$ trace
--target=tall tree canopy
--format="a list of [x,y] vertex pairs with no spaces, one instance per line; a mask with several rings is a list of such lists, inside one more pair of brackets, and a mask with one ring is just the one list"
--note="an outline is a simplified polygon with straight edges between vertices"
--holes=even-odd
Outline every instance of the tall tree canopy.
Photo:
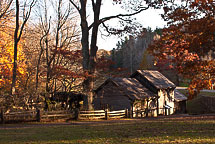
[[163,34],[161,38],[154,43],[148,50],[159,60],[163,60],[167,59],[171,67],[177,69],[178,73],[182,74],[186,78],[192,79],[191,80],[189,88],[191,98],[193,98],[195,89],[199,90],[205,88],[211,88],[211,83],[215,78],[215,65],[214,61],[215,43],[215,20],[214,16],[215,12],[215,2],[211,0],[202,0],[194,1],[184,0],[180,3],[176,3],[168,7],[164,7],[165,14],[164,12],[163,18],[168,22],[168,27],[163,30]]

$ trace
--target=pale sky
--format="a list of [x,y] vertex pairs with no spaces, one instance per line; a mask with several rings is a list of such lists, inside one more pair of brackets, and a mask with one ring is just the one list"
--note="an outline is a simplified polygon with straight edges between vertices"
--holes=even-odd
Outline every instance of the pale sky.
[[[151,27],[152,29],[156,29],[156,27],[161,28],[165,26],[167,24],[161,18],[160,14],[162,14],[162,10],[158,10],[151,9],[144,11],[136,16],[138,22],[142,24],[144,28]],[[109,0],[104,0],[104,4],[101,9],[101,18],[106,16],[115,15],[119,13],[126,13],[126,11],[123,11],[119,6],[115,5],[113,6],[111,1]],[[105,37],[101,37],[101,33],[98,37],[98,45],[99,49],[111,50],[112,49],[116,47],[116,42],[120,40],[117,36]],[[114,26],[115,21],[114,23],[114,21],[110,24]]]
[[[153,29],[156,29],[156,27],[161,28],[162,28],[167,24],[161,18],[160,14],[164,11],[160,10],[149,9],[135,16],[138,22],[142,24],[143,26],[143,27],[147,28],[149,27]],[[112,0],[103,0],[103,4],[101,8],[101,12],[100,17],[101,18],[114,15],[121,14],[127,14],[126,10],[122,9],[121,6],[122,5],[114,5],[112,4]],[[121,39],[117,36],[111,36],[109,37],[101,36],[101,32],[100,34],[99,32],[97,46],[98,44],[99,49],[111,50],[116,47],[117,42]],[[89,2],[88,7],[89,7],[87,15],[88,15],[89,24],[91,24],[91,23],[93,19],[93,14],[90,1]],[[112,20],[108,22],[109,25],[113,27],[116,25],[117,25],[117,20]],[[49,10],[51,15],[53,13],[51,11],[53,11],[53,9]],[[122,38],[124,39],[124,35]],[[64,0],[67,2],[69,1]],[[102,30],[101,27],[100,30]]]

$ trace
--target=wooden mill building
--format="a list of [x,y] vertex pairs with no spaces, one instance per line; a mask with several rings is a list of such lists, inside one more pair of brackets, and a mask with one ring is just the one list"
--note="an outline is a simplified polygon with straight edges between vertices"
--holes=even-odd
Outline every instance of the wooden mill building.
[[157,96],[148,89],[142,85],[139,81],[133,78],[110,78],[105,81],[101,86],[96,89],[96,95],[94,99],[94,108],[97,109],[103,109],[108,108],[112,110],[118,110],[127,109],[131,110],[133,107],[135,102],[139,101],[142,102],[144,101],[156,99]]
[[169,80],[163,75],[159,72],[158,71],[146,70],[138,70],[133,74],[130,76],[133,78],[135,78],[143,85],[156,95],[158,96],[157,103],[157,112],[158,114],[162,114],[165,113],[165,108],[168,109],[169,109],[168,114],[173,114],[174,110],[174,90],[176,87],[174,83],[173,83]]
[[175,102],[174,100],[175,104],[175,112],[178,113],[186,113],[187,109],[186,111],[186,105],[187,97],[181,93],[180,93],[178,89],[176,88],[174,91]]
[[174,83],[169,80],[163,75],[160,72],[151,70],[138,70],[129,77],[131,78],[112,78],[108,79],[101,85],[95,90],[94,105],[94,109],[101,109],[108,108],[112,110],[120,110],[124,109],[135,110],[147,109],[147,111],[151,109],[156,110],[156,114],[173,114],[175,107],[175,103],[174,91],[176,87]]

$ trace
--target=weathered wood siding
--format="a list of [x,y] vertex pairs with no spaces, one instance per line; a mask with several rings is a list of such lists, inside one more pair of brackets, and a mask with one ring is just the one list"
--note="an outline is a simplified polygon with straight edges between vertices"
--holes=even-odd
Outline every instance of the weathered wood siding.
[[167,90],[159,90],[158,92],[159,100],[158,98],[159,108],[159,114],[163,113],[161,109],[164,109],[165,103],[166,101],[166,105],[170,106],[171,107],[170,112],[170,114],[173,114],[174,112],[174,107],[175,109],[174,102],[174,91],[172,90],[170,90],[168,94]]
[[[159,114],[163,113],[162,109],[164,109],[165,103],[166,100],[166,104],[170,106],[171,107],[173,107],[170,110],[170,114],[173,114],[174,112],[174,93],[172,89],[171,91],[170,89],[169,94],[166,89],[162,90],[159,90],[150,82],[143,76],[138,73],[132,77],[136,78],[141,84],[142,84],[150,90],[159,96],[158,103],[159,110]],[[155,105],[157,105],[156,103]]]
[[131,102],[127,96],[115,85],[111,82],[110,82],[103,87],[103,88],[98,91],[94,99],[93,105],[94,103],[94,109],[99,110],[97,109],[102,109],[109,108],[110,110],[114,110],[131,109]]

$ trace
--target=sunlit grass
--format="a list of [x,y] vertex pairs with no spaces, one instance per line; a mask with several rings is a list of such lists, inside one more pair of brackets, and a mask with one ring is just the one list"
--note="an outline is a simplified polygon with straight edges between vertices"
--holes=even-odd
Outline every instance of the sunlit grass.
[[190,120],[176,119],[160,119],[146,120],[146,119],[135,121],[127,121],[120,123],[98,123],[83,125],[48,125],[40,124],[36,126],[31,124],[11,125],[7,125],[3,128],[0,129],[0,143],[52,143],[93,143],[91,144],[98,143],[117,143],[115,144],[122,143],[178,143],[215,143],[215,120],[211,119],[194,119]]

